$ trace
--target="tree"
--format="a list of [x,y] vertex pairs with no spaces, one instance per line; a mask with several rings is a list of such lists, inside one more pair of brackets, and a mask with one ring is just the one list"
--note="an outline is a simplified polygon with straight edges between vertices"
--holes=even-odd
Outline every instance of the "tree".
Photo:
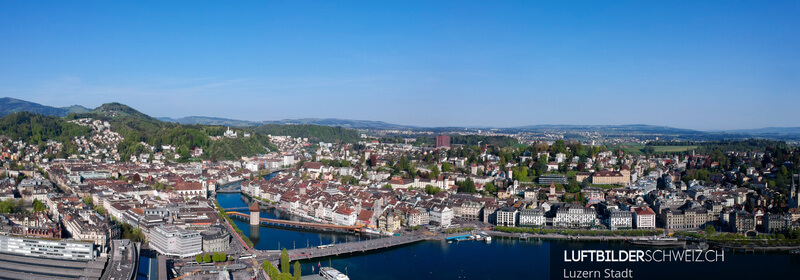
[[280,271],[283,273],[288,273],[290,268],[289,269],[290,262],[287,250],[285,248],[281,250],[280,257]]
[[270,279],[277,279],[279,274],[280,274],[277,269],[271,263],[267,261],[265,261],[262,263],[262,267],[266,272]]
[[439,193],[440,191],[441,193],[441,188],[432,186],[433,185],[426,185],[424,190],[427,194],[434,195]]
[[203,255],[203,262],[208,263],[212,262],[212,258],[211,255],[206,253],[206,254]]
[[451,171],[451,167],[449,163],[445,162],[446,163],[442,163],[442,172],[449,172]]
[[580,192],[581,188],[579,184],[575,180],[570,180],[568,183],[567,187],[566,185],[566,191],[571,193],[575,193]]
[[200,263],[204,262],[203,261],[203,256],[200,254],[196,255],[195,256],[195,262]]
[[294,273],[293,275],[295,280],[300,280],[301,278],[302,272],[300,263],[297,261],[295,261],[294,264]]
[[429,178],[431,179],[438,178],[440,172],[437,165],[433,164],[435,165],[430,166],[430,170],[431,170],[429,174]]
[[93,205],[93,198],[90,196],[88,196],[84,198],[83,201],[86,205],[91,206]]
[[484,186],[484,190],[485,189],[487,193],[491,194],[496,193],[497,189],[495,185],[491,182],[487,182]]
[[705,229],[703,229],[707,232],[705,233],[710,236],[715,234],[716,232],[716,230],[713,225],[706,225]]

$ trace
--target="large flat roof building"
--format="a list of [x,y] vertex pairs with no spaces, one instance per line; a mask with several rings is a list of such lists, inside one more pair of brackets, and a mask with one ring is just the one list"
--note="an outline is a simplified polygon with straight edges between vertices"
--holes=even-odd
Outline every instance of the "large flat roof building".
[[181,258],[190,257],[202,253],[202,238],[199,232],[191,230],[186,230],[175,227],[159,226],[152,229],[150,235],[150,246],[161,254],[171,256],[176,256]]
[[94,244],[90,242],[81,242],[20,237],[14,236],[0,235],[0,252],[44,258],[72,260],[92,260],[95,258],[94,253]]

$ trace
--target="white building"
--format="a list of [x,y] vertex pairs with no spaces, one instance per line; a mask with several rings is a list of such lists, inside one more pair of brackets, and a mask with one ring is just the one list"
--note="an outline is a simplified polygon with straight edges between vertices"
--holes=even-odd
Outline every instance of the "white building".
[[171,256],[176,256],[182,258],[190,257],[202,253],[202,238],[199,232],[191,230],[184,230],[176,227],[160,226],[155,228],[151,231],[150,238],[150,246],[161,254]]
[[597,224],[596,213],[594,209],[589,208],[564,206],[564,207],[559,208],[553,221],[553,225],[557,227],[586,227],[593,226]]
[[519,223],[520,226],[545,226],[546,219],[542,210],[543,209],[524,209],[520,212]]
[[648,207],[637,207],[633,209],[633,218],[635,225],[637,229],[656,229],[656,216],[652,209]]
[[633,226],[633,217],[632,212],[615,210],[610,213],[608,220],[609,229],[613,230],[622,229],[631,229]]
[[334,223],[347,226],[351,226],[355,225],[357,215],[354,209],[345,206],[341,206],[332,214]]
[[517,218],[519,214],[518,208],[510,207],[506,206],[501,208],[496,212],[497,218],[496,224],[499,226],[512,226],[510,227],[516,226],[517,222]]
[[450,227],[454,214],[452,209],[448,207],[444,206],[435,206],[429,211],[430,215],[430,222],[435,223],[443,227]]
[[95,257],[93,253],[94,245],[90,242],[80,242],[57,240],[51,240],[0,235],[0,252],[7,253],[18,254],[35,257],[61,259],[76,260],[93,260]]

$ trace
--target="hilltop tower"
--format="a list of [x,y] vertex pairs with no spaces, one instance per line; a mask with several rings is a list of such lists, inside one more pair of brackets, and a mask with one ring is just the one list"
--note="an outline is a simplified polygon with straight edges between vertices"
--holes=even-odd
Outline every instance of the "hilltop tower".
[[260,207],[258,203],[259,202],[254,201],[251,205],[249,209],[250,211],[250,225],[254,225],[258,226],[260,221]]

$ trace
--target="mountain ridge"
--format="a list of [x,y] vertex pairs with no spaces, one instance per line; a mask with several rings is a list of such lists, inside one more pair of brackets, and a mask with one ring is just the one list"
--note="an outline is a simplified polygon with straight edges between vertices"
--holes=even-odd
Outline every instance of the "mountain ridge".
[[796,136],[800,135],[800,127],[766,127],[762,128],[710,131],[705,131],[672,127],[659,125],[635,124],[613,125],[573,125],[543,124],[506,127],[464,126],[427,127],[397,124],[380,121],[331,118],[313,118],[287,119],[264,121],[254,121],[225,118],[200,116],[190,116],[179,118],[162,117],[158,118],[152,117],[126,105],[115,102],[107,103],[93,109],[78,105],[59,108],[8,97],[0,98],[0,117],[13,113],[23,111],[46,115],[63,117],[71,113],[95,113],[109,117],[130,115],[142,118],[149,121],[170,122],[181,124],[218,125],[236,127],[247,127],[268,124],[308,124],[339,127],[354,129],[421,130],[429,130],[440,131],[466,129],[484,129],[510,132],[519,131],[534,131],[552,129],[560,129],[569,130],[584,129],[622,131],[657,131],[668,133],[696,135],[703,134],[733,134],[757,136],[781,135]]

